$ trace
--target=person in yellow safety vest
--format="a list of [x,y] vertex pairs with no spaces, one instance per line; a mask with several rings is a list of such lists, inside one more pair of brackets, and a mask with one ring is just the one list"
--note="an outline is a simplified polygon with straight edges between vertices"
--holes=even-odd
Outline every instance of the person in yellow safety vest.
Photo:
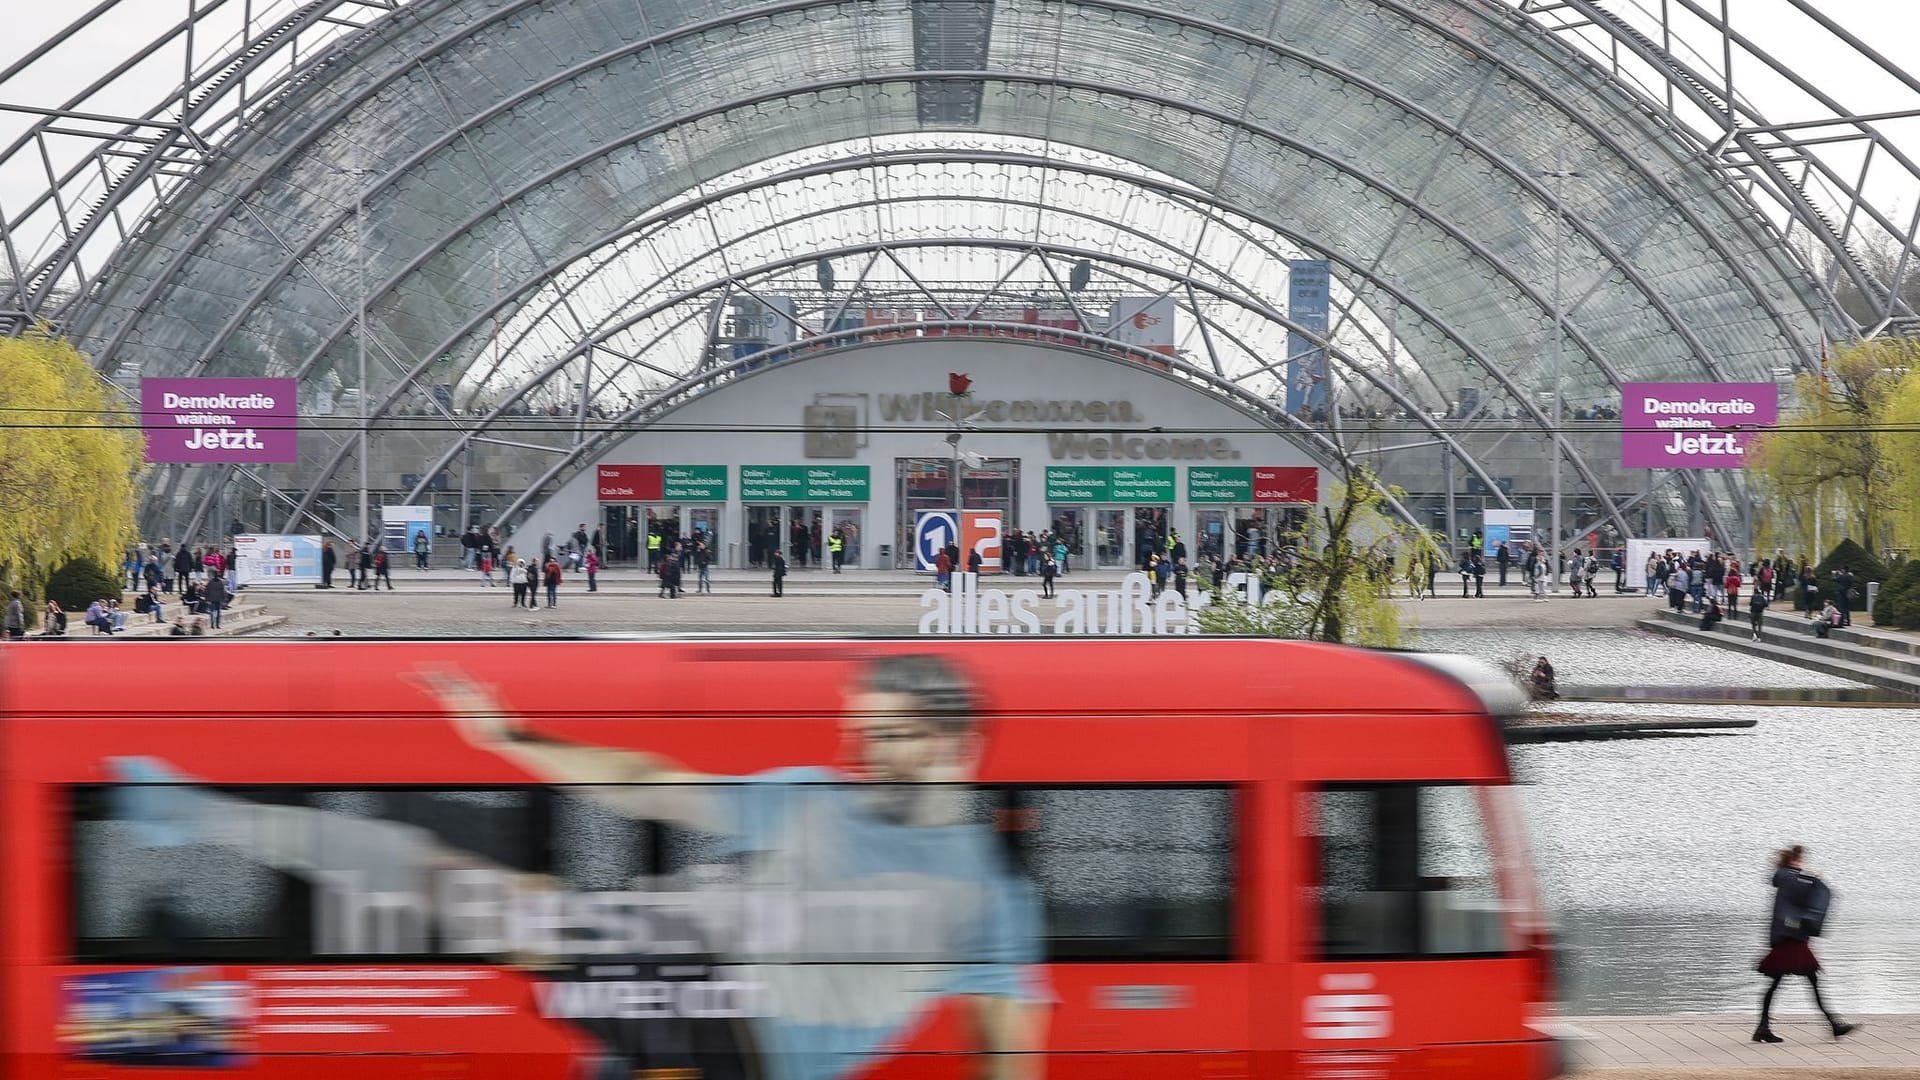
[[830,537],[828,542],[833,571],[836,574],[841,572],[843,562],[844,542],[841,534],[837,529]]
[[647,567],[649,572],[655,571],[661,551],[662,537],[658,532],[650,531],[647,538]]

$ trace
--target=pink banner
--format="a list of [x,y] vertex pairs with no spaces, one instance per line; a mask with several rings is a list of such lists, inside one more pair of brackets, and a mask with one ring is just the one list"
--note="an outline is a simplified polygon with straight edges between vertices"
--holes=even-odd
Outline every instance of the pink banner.
[[142,418],[148,463],[289,463],[298,461],[298,404],[296,379],[232,378],[149,378],[141,380]]
[[1745,468],[1747,461],[1747,447],[1753,433],[1771,427],[1778,418],[1778,389],[1774,383],[1631,383],[1623,385],[1622,430],[1622,467],[1630,468],[1698,469],[1703,468]]

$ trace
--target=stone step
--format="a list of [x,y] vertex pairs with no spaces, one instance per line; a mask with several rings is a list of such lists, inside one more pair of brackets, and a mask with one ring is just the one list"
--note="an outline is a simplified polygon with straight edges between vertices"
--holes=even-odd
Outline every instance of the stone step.
[[[1858,616],[1851,625],[1830,630],[1829,640],[1884,650],[1920,658],[1920,635],[1882,629],[1868,625],[1868,616],[1856,612]],[[1805,613],[1790,611],[1780,612],[1770,607],[1764,617],[1770,631],[1777,626],[1783,629],[1807,633],[1806,624],[1809,620]]]
[[[1920,678],[1920,657],[1903,649],[1884,646],[1878,638],[1888,637],[1885,633],[1835,627],[1824,640],[1813,633],[1810,621],[1803,615],[1790,613],[1776,620],[1770,612],[1765,621],[1765,636],[1787,642],[1798,641],[1802,649],[1811,654],[1853,662]],[[1723,621],[1715,631],[1750,637],[1750,624],[1747,619],[1735,617]],[[1663,608],[1658,618],[1697,628],[1699,615],[1683,615]]]
[[1774,631],[1769,619],[1768,634],[1761,642],[1752,642],[1750,629],[1744,621],[1725,621],[1711,631],[1698,630],[1698,616],[1683,618],[1665,610],[1657,617],[1640,620],[1637,625],[1645,630],[1789,664],[1920,699],[1920,664],[1911,664],[1875,649],[1819,640],[1803,629]]
[[[134,614],[120,632],[110,636],[96,632],[81,621],[85,613],[71,614],[66,640],[118,640],[130,638],[169,638],[172,622],[181,610],[177,604],[166,604],[163,609],[168,615],[166,622],[155,622],[150,615]],[[206,636],[236,636],[251,633],[287,622],[288,616],[269,611],[265,603],[243,600],[223,610],[220,630],[210,630]],[[204,620],[205,616],[190,616],[189,626],[195,620]],[[44,636],[34,633],[30,637]]]

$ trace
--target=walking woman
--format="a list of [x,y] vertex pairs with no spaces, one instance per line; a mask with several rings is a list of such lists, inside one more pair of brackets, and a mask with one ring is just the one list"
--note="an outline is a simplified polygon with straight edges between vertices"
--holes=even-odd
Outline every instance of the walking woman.
[[1791,974],[1804,976],[1812,989],[1814,1001],[1828,1023],[1835,1040],[1854,1030],[1854,1025],[1843,1022],[1830,1011],[1821,996],[1817,978],[1820,966],[1810,947],[1809,939],[1820,934],[1826,913],[1827,887],[1814,875],[1801,868],[1805,850],[1800,844],[1778,852],[1772,884],[1776,891],[1768,931],[1769,950],[1756,969],[1770,980],[1763,997],[1760,1021],[1752,1036],[1753,1042],[1774,1043],[1785,1041],[1771,1031],[1769,1017],[1774,996],[1783,979]]

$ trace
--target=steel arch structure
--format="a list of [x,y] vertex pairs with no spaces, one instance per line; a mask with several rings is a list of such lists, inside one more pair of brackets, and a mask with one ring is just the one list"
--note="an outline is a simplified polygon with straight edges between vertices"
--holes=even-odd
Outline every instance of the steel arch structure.
[[[860,266],[859,288],[907,289],[961,324],[1017,285],[1074,300],[1055,259],[1096,267],[1102,283],[1178,296],[1193,332],[1184,376],[1244,403],[1273,400],[1278,340],[1299,327],[1272,294],[1290,256],[1330,259],[1341,317],[1323,338],[1340,392],[1402,411],[1483,483],[1492,479],[1457,436],[1481,416],[1433,419],[1454,387],[1484,387],[1552,447],[1621,533],[1633,531],[1536,392],[1545,379],[1584,401],[1636,379],[1762,381],[1817,364],[1828,339],[1903,331],[1916,319],[1910,280],[1920,216],[1892,209],[1920,180],[1905,129],[1920,115],[1920,81],[1806,0],[1776,0],[1776,14],[1883,77],[1899,96],[1868,105],[1840,100],[1720,0],[1371,0],[1341,5],[1205,0],[198,0],[168,19],[126,0],[103,0],[0,71],[0,328],[52,323],[91,353],[104,376],[294,374],[315,392],[378,403],[284,503],[305,516],[333,490],[352,436],[402,410],[426,410],[449,462],[524,401],[564,401],[583,429],[513,505],[588,460],[588,411],[639,424],[675,395],[725,377],[705,314],[717,298],[789,290],[819,254]],[[231,470],[156,470],[143,521],[199,526]],[[1743,532],[1737,477],[1685,475],[1695,502],[1720,536]],[[1272,422],[1317,454],[1346,454],[1337,416],[1310,426],[1280,414]],[[144,43],[104,57],[91,44],[108,25]],[[363,348],[375,365],[364,386],[348,360]],[[457,387],[447,398],[422,393],[429,376]]]

